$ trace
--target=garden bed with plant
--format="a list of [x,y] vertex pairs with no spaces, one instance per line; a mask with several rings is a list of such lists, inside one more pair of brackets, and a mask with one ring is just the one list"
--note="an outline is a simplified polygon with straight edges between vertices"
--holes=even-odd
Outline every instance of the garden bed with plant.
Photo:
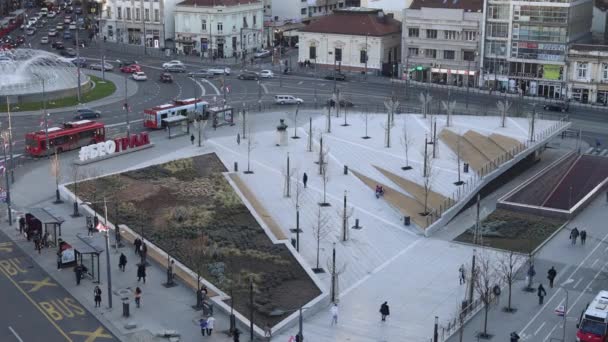
[[[98,178],[77,183],[76,194],[82,201],[92,202],[95,212],[103,213],[103,197],[107,196],[109,221],[115,224],[125,224],[163,250],[226,293],[233,294],[235,310],[249,317],[249,290],[251,280],[254,285],[254,322],[261,327],[268,323],[274,325],[290,314],[285,312],[304,305],[322,293],[285,245],[273,243],[223,175],[226,169],[214,153],[190,158],[182,159],[110,176]],[[67,187],[74,193],[74,184]]]
[[[481,233],[483,245],[500,249],[523,253],[530,253],[548,238],[566,222],[564,220],[554,219],[501,209],[497,209],[481,222]],[[472,243],[474,238],[475,226],[472,226],[454,240],[467,243]]]

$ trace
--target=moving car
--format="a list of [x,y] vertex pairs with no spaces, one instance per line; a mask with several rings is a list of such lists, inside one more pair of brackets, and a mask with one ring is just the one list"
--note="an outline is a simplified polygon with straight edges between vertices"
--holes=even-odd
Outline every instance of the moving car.
[[204,69],[200,69],[202,70],[195,71],[188,73],[188,77],[195,78],[212,78],[216,75],[215,74]]
[[26,34],[32,36],[30,35],[34,35],[36,33],[36,29],[33,27],[29,27],[31,28],[26,29]]
[[329,80],[343,81],[345,81],[347,76],[339,72],[335,72],[325,76],[324,79]]
[[63,30],[64,30],[64,25],[60,23],[56,25],[56,30],[60,31]]
[[267,50],[262,50],[255,52],[254,57],[257,58],[263,58],[271,56],[271,52]]
[[87,62],[86,58],[82,57],[78,57],[71,60],[71,61],[74,65],[79,66],[82,68],[86,67],[87,66]]
[[49,28],[48,35],[49,37],[53,37],[57,35],[57,29],[55,28],[51,28],[50,30]]
[[177,64],[175,65],[170,65],[164,68],[164,71],[167,72],[185,73],[187,71],[185,67],[185,66]]
[[[339,102],[341,108],[351,107],[355,106],[354,105],[351,101],[343,99],[340,99]],[[327,105],[331,107],[335,107],[335,103],[336,104],[334,99],[331,98],[327,100]]]
[[54,41],[51,45],[51,47],[58,50],[62,50],[65,49],[64,45],[62,41]]
[[275,98],[275,103],[283,105],[286,104],[302,104],[304,101],[291,95],[276,95]]
[[74,117],[75,120],[92,119],[100,118],[101,116],[101,112],[99,111],[94,110],[86,108],[84,109],[78,109]]
[[163,69],[165,69],[169,67],[177,65],[184,66],[182,62],[178,60],[171,60],[173,61],[166,62],[162,64]]
[[[102,70],[102,64],[100,63],[94,63],[89,65],[89,69],[94,70]],[[105,62],[104,61],[103,68],[106,71],[112,71],[113,69],[113,65],[109,63]]]
[[238,75],[238,79],[243,80],[258,80],[258,78],[259,78],[257,73],[249,71],[244,71]]
[[569,104],[566,102],[561,102],[559,103],[549,103],[544,105],[543,108],[544,110],[548,111],[567,112],[568,112],[569,108]]
[[141,72],[141,66],[140,66],[137,64],[133,64],[131,65],[127,65],[120,68],[120,71],[124,73],[130,73]]
[[71,48],[67,48],[67,49],[62,50],[60,54],[63,56],[68,57],[75,57],[77,54],[75,50],[76,49]]
[[263,78],[272,78],[274,77],[274,73],[270,70],[261,70],[259,74],[260,77]]
[[207,70],[215,75],[222,75],[222,74],[226,75],[230,75],[231,71],[232,70],[228,67],[218,67],[214,68],[211,68]]
[[159,79],[161,83],[172,83],[173,81],[173,76],[171,74],[167,73],[161,73],[160,75],[160,79]]
[[144,72],[138,71],[140,72],[134,72],[132,75],[133,80],[140,81],[145,81],[147,80],[147,76]]
[[40,41],[40,44],[47,44],[49,43],[49,39],[48,36],[43,36]]

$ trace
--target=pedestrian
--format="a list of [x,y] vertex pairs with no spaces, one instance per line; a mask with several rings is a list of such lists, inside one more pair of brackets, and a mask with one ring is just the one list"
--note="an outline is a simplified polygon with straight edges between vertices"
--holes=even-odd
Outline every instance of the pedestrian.
[[147,247],[146,243],[142,243],[141,250],[141,254],[140,254],[142,258],[142,262],[145,263],[146,263],[147,253]]
[[585,245],[586,238],[587,232],[586,234],[586,230],[581,230],[580,234],[581,244],[581,245]]
[[460,268],[459,269],[459,284],[461,285],[466,283],[466,272],[464,264],[461,264]]
[[127,261],[127,257],[123,254],[125,253],[121,253],[120,257],[119,258],[119,266],[120,270],[124,272],[126,267]]
[[265,336],[264,334],[265,337],[270,337],[268,338],[272,337],[272,333],[270,324],[268,323],[266,323],[264,328],[264,332]]
[[338,322],[338,312],[339,314],[337,303],[333,303],[333,304],[330,310],[332,318],[331,325],[337,324]]
[[539,283],[538,291],[537,289],[537,294],[539,298],[539,305],[542,305],[544,300],[544,298],[546,295],[546,291],[541,283],[540,285]]
[[192,146],[194,144],[194,140],[195,140],[194,134],[191,134],[190,139]]
[[136,307],[139,308],[140,308],[141,299],[142,291],[139,287],[136,287],[135,292],[135,299]]
[[235,329],[233,335],[233,342],[240,342],[240,331],[237,329]]
[[94,289],[94,295],[95,307],[100,307],[101,305],[101,298],[102,290],[98,287],[100,286],[96,286]]
[[35,250],[38,251],[39,254],[41,254],[41,245],[40,236],[39,234],[35,234],[34,239]]
[[142,278],[145,285],[146,280],[146,271],[145,264],[141,264],[141,262],[138,266],[137,270],[137,274],[138,282],[142,280]]
[[390,315],[389,305],[388,305],[386,301],[381,305],[379,312],[381,313],[381,319],[382,321],[386,321],[386,317]]
[[207,321],[203,318],[202,317],[199,321],[199,324],[201,331],[202,336],[204,336],[206,335]]
[[207,336],[211,336],[214,326],[215,319],[212,314],[207,318],[206,323]]
[[578,238],[579,234],[579,232],[577,228],[576,227],[571,231],[570,236],[571,244],[574,245],[576,244],[576,239]]
[[57,255],[57,269],[60,270],[61,270],[62,260],[62,251],[60,250],[58,250]]
[[557,273],[553,265],[549,271],[548,270],[548,274],[547,278],[549,279],[549,284],[550,288],[554,288],[553,287],[554,280],[557,274]]
[[25,225],[26,221],[24,217],[22,215],[19,219],[19,230],[20,234],[24,234],[23,233],[25,229]]
[[142,243],[141,239],[137,238],[134,241],[135,253],[138,255],[140,255],[140,250]]
[[240,145],[241,137],[239,132],[238,134],[237,132],[237,145],[241,146]]
[[303,183],[305,189],[307,186],[308,177],[306,173],[307,172],[304,172],[303,177]]
[[80,284],[82,277],[83,270],[81,265],[77,265],[74,269],[76,280],[77,285],[81,285]]

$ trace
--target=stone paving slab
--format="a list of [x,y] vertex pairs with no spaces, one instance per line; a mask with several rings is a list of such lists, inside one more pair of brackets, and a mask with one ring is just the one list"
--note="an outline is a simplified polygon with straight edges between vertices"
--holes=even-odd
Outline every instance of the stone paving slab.
[[474,146],[487,158],[492,162],[498,158],[505,154],[506,151],[500,146],[487,137],[473,130],[469,130],[462,136],[466,139]]

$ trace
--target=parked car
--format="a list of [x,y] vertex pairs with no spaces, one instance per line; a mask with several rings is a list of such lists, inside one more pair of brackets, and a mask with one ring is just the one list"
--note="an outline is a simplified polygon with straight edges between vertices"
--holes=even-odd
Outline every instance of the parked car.
[[47,16],[49,18],[55,18],[56,16],[56,12],[52,11],[48,13]]
[[258,74],[254,72],[248,71],[244,71],[238,75],[238,79],[243,80],[258,80],[259,78]]
[[21,35],[16,38],[16,43],[17,45],[21,45],[25,43],[26,40],[24,36]]
[[65,47],[62,41],[54,41],[51,45],[51,47],[58,50],[62,50],[66,48]]
[[75,120],[92,119],[100,118],[101,116],[101,112],[96,110],[88,109],[78,109],[74,117]]
[[170,65],[164,68],[164,71],[167,72],[184,73],[187,71],[185,67],[185,66],[177,64],[175,65]]
[[291,95],[276,95],[275,98],[275,103],[283,105],[286,104],[302,104],[304,101]]
[[165,69],[169,67],[177,65],[182,66],[184,66],[182,62],[178,60],[171,60],[173,61],[166,62],[162,64],[163,69]]
[[40,44],[48,44],[49,42],[49,37],[47,36],[43,36],[40,40]]
[[188,73],[188,77],[195,78],[212,78],[216,75],[215,74],[207,70],[203,69],[201,70],[195,71]]
[[[89,65],[89,69],[96,70],[102,70],[102,64],[100,63],[94,63]],[[107,62],[104,62],[103,67],[104,70],[105,68],[105,71],[112,71],[113,69],[113,65]]]
[[211,68],[207,70],[215,75],[222,75],[222,74],[226,75],[230,75],[231,71],[232,70],[228,67],[218,67],[214,68]]
[[76,49],[70,48],[66,48],[68,49],[63,49],[60,54],[63,56],[68,57],[75,57],[77,54],[75,50]]
[[26,29],[26,34],[32,36],[30,35],[34,35],[36,33],[36,29],[33,27],[29,27],[31,28]]
[[263,58],[271,56],[271,52],[267,50],[262,50],[255,52],[254,57],[257,58]]
[[325,76],[324,79],[329,80],[343,81],[346,81],[346,75],[343,74],[339,72],[335,72]]
[[50,30],[49,28],[48,35],[49,37],[53,37],[57,35],[57,29],[55,28],[51,28]]
[[[349,107],[353,107],[354,105],[351,101],[343,99],[340,99],[339,102],[341,108]],[[334,99],[331,98],[327,100],[327,105],[331,107],[335,107],[335,103],[336,104]]]
[[60,31],[64,30],[64,25],[60,23],[56,25],[56,30]]
[[158,80],[162,83],[172,83],[173,81],[173,76],[170,74],[165,72],[160,74],[160,79]]
[[147,76],[144,72],[140,71],[136,72],[135,71],[132,75],[133,80],[138,81],[145,81],[147,80]]
[[569,103],[567,102],[561,102],[557,103],[549,103],[544,105],[543,108],[544,110],[549,111],[568,112],[569,110]]
[[72,20],[71,21],[71,16],[67,15],[69,16],[65,16],[63,21],[65,25],[66,24],[70,24]]
[[71,32],[69,31],[65,31],[63,34],[63,39],[66,40],[71,40],[73,37]]
[[120,68],[121,72],[125,73],[129,73],[131,74],[137,72],[141,72],[141,66],[140,66],[136,64],[134,64],[130,65],[124,66]]
[[76,24],[72,23],[70,23],[68,28],[70,29],[68,30],[76,30],[77,28]]
[[274,77],[274,73],[270,70],[261,70],[259,74],[260,77],[263,78],[272,78]]

